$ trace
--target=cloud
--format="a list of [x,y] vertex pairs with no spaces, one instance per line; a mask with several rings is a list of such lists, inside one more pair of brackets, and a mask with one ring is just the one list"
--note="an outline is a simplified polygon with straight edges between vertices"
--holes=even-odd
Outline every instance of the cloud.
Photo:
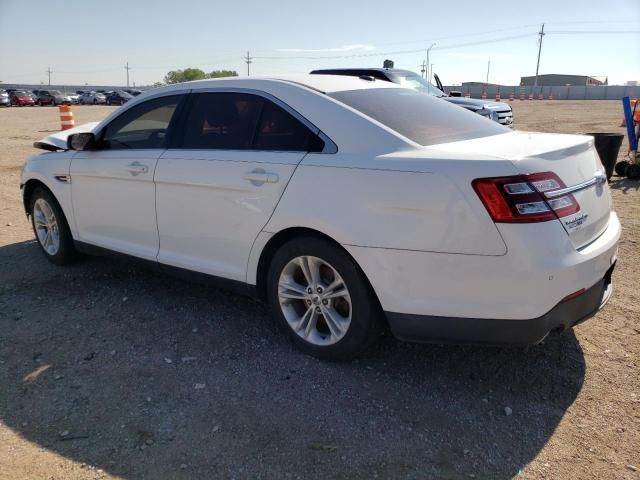
[[279,52],[302,53],[321,53],[342,52],[346,52],[359,50],[368,51],[374,50],[376,47],[370,45],[360,44],[354,44],[350,45],[346,45],[339,47],[328,48],[314,49],[292,48],[278,49]]

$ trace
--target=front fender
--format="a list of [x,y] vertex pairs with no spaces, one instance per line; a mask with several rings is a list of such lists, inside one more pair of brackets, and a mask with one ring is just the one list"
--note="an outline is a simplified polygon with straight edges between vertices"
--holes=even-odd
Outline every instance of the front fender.
[[72,234],[75,238],[77,231],[73,214],[72,198],[70,178],[70,169],[71,161],[76,152],[66,151],[64,152],[57,152],[45,153],[29,158],[25,163],[23,167],[21,179],[21,188],[23,188],[23,200],[28,214],[28,208],[26,196],[32,189],[33,182],[37,182],[44,185],[54,196],[58,202],[66,218]]

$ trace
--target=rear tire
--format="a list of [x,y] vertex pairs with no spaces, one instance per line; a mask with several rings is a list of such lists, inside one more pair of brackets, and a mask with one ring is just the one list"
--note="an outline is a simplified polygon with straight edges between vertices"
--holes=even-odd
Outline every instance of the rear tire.
[[326,240],[311,235],[290,240],[280,247],[271,261],[267,277],[267,298],[271,314],[286,330],[296,347],[305,353],[325,360],[342,360],[351,358],[359,354],[376,340],[382,330],[383,314],[376,297],[364,274],[351,257],[342,249]]
[[34,233],[43,253],[48,260],[57,265],[63,265],[72,262],[76,255],[72,236],[67,221],[61,208],[56,200],[51,193],[43,188],[39,187],[34,190],[30,200],[30,213],[32,226]]

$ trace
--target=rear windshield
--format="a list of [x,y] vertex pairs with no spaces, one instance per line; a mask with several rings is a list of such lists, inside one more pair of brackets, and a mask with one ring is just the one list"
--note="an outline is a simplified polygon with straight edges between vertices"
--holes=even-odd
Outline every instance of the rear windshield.
[[508,128],[442,99],[413,90],[401,88],[380,88],[333,92],[328,95],[359,111],[392,129],[398,133],[423,146],[465,140],[511,132]]

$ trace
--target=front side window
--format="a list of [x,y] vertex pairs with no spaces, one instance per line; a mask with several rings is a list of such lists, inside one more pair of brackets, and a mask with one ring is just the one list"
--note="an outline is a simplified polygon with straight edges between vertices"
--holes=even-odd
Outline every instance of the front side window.
[[113,120],[106,128],[103,137],[102,144],[104,149],[151,149],[166,148],[168,129],[178,104],[181,99],[180,94],[148,100],[128,110],[122,115]]
[[221,93],[196,94],[184,128],[182,147],[189,149],[259,150],[264,151],[306,151],[312,147],[317,147],[316,135],[292,115],[273,102],[258,95],[239,93]]

